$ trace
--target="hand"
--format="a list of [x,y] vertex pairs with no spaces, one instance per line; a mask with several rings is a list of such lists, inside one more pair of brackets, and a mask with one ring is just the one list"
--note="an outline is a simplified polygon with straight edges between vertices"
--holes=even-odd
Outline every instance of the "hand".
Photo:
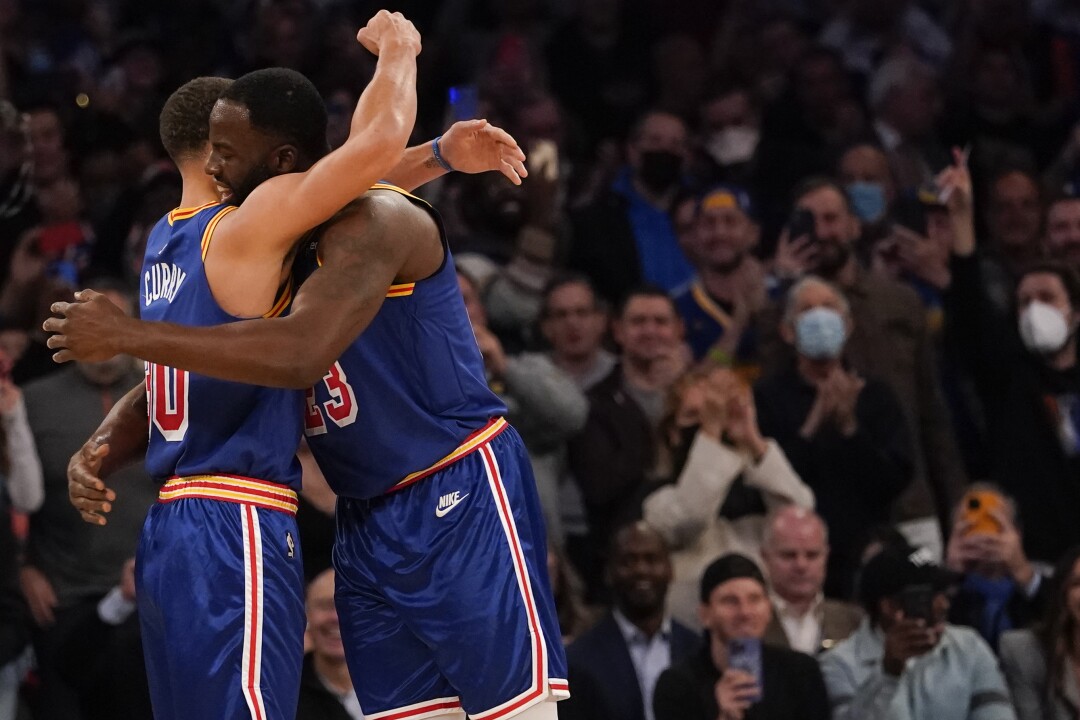
[[751,388],[744,384],[739,384],[728,403],[726,433],[731,442],[739,449],[749,453],[755,463],[759,462],[767,450],[767,444],[760,432],[756,418],[756,408]]
[[779,278],[788,279],[794,279],[802,276],[814,265],[817,259],[818,251],[817,243],[811,238],[806,236],[790,239],[788,230],[784,229],[780,236],[773,260],[773,274]]
[[1000,509],[994,509],[989,512],[1001,529],[999,533],[990,535],[984,534],[973,536],[982,561],[1004,566],[1017,584],[1026,587],[1034,578],[1034,569],[1024,552],[1020,535],[1011,519]]
[[419,55],[422,47],[419,31],[399,12],[391,13],[385,10],[380,10],[357,34],[357,41],[375,55],[379,55],[381,51],[395,45],[411,47],[414,55]]
[[951,532],[945,555],[945,563],[947,567],[955,572],[964,572],[973,564],[978,561],[978,549],[975,537],[969,534],[973,524],[969,521],[959,518],[954,524]]
[[858,398],[865,385],[865,381],[853,373],[848,373],[838,367],[825,381],[833,418],[840,432],[846,437],[854,435],[858,427],[856,412]]
[[701,414],[701,431],[716,441],[720,442],[728,425],[729,402],[736,391],[739,379],[730,369],[717,369],[712,372],[702,381],[703,393],[703,404]]
[[67,469],[69,501],[80,513],[83,520],[91,524],[106,525],[105,514],[111,511],[112,505],[116,498],[115,492],[107,488],[99,476],[102,460],[109,452],[109,445],[90,440],[85,443],[80,450],[70,458]]
[[502,129],[482,119],[455,122],[443,135],[440,144],[440,151],[445,160],[457,171],[472,174],[498,170],[513,184],[520,185],[523,178],[529,176],[524,164],[526,156],[512,136]]
[[943,253],[940,247],[930,239],[904,227],[896,226],[893,231],[893,238],[895,242],[896,262],[899,268],[911,275],[921,279],[933,286],[942,290],[948,287],[950,279],[947,251]]
[[107,360],[121,353],[118,343],[126,324],[134,321],[105,296],[92,290],[83,290],[75,293],[75,302],[56,302],[49,307],[56,317],[48,318],[43,324],[43,330],[55,334],[47,339],[48,348],[59,350],[53,356],[54,361],[59,363],[74,360],[86,362],[98,362]]
[[898,612],[891,627],[886,631],[883,664],[885,672],[894,676],[901,675],[908,659],[922,655],[932,650],[939,640],[937,629],[927,626],[924,620],[909,619],[904,617],[902,612]]
[[740,670],[729,668],[723,674],[714,689],[716,700],[720,710],[720,717],[724,720],[742,720],[745,712],[753,703],[752,699],[760,694],[760,689],[754,676]]
[[59,604],[51,583],[41,571],[32,566],[25,566],[20,569],[19,576],[20,587],[28,605],[35,623],[41,628],[48,628],[55,623],[54,609]]
[[817,385],[817,392],[812,406],[799,431],[799,435],[805,440],[811,440],[818,432],[823,424],[832,412],[833,400],[823,381]]
[[953,242],[952,253],[962,257],[970,256],[975,250],[974,218],[972,182],[965,155],[958,148],[953,149],[954,164],[941,172],[935,180],[941,196],[946,202],[953,227]]
[[504,376],[507,365],[507,358],[501,343],[495,335],[485,327],[479,326],[474,326],[475,337],[487,369],[495,379],[500,379]]
[[136,597],[135,574],[135,558],[129,558],[123,565],[120,582],[120,586],[121,593],[125,600],[130,602],[134,602]]

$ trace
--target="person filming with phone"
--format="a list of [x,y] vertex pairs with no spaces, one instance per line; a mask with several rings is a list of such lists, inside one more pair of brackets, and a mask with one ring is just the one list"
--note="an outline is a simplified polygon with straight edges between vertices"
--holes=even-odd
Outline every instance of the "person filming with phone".
[[868,616],[853,635],[819,658],[832,708],[832,720],[1016,720],[1004,679],[991,649],[975,630],[946,623],[949,606],[947,592],[957,579],[954,574],[933,564],[926,550],[909,550],[886,549],[873,556],[861,570],[860,595]]
[[956,507],[954,514],[955,520],[946,555],[948,568],[963,574],[964,578],[956,596],[952,600],[949,621],[975,628],[992,647],[997,649],[1000,636],[1008,630],[1026,627],[1038,620],[1046,603],[1046,586],[1042,575],[1025,554],[1014,501],[994,485],[987,483],[974,483]]
[[761,571],[750,559],[738,554],[728,554],[720,557],[706,568],[701,579],[701,621],[706,630],[706,642],[700,652],[672,666],[661,675],[654,692],[655,720],[827,720],[829,716],[828,700],[818,665],[810,656],[789,649],[761,644],[771,617],[771,608],[766,582]]

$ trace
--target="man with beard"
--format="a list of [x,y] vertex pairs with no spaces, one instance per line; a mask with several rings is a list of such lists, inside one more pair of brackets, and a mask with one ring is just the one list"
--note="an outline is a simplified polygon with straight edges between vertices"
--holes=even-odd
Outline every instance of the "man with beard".
[[747,332],[751,319],[766,303],[765,274],[761,265],[751,254],[759,239],[760,229],[755,219],[750,195],[740,187],[721,184],[704,193],[696,203],[696,216],[680,240],[697,273],[692,282],[675,293],[674,300],[686,327],[686,338],[696,359],[707,357],[725,365],[748,359],[753,353],[747,342],[752,339]]
[[567,653],[574,696],[560,705],[560,720],[653,720],[652,696],[657,678],[666,668],[692,654],[700,644],[694,632],[667,614],[665,600],[668,586],[672,578],[672,567],[667,546],[662,536],[645,522],[639,521],[623,527],[615,533],[606,572],[606,580],[612,591],[615,608],[594,627],[569,646]]
[[1051,202],[1047,211],[1045,247],[1047,253],[1051,258],[1067,264],[1075,271],[1080,271],[1080,197],[1073,193],[1063,193]]
[[[844,351],[851,369],[865,376],[876,376],[885,382],[900,401],[902,412],[913,437],[915,469],[913,481],[897,502],[895,519],[911,543],[929,549],[938,559],[943,554],[942,527],[949,524],[948,514],[964,482],[963,470],[940,385],[922,304],[914,291],[896,282],[867,272],[858,262],[852,250],[862,230],[843,189],[833,179],[817,177],[804,180],[795,192],[795,209],[810,212],[814,218],[814,230],[810,238],[781,238],[774,264],[774,272],[781,277],[795,278],[809,272],[836,284],[849,300],[854,329]],[[779,343],[775,329],[780,327],[780,306],[770,307],[761,320],[763,364],[778,371],[790,349]]]

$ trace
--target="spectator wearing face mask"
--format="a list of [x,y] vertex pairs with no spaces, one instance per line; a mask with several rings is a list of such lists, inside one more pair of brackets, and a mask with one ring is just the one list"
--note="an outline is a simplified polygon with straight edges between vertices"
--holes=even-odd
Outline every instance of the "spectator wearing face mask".
[[984,267],[975,248],[970,176],[965,166],[957,165],[946,172],[940,184],[951,189],[949,203],[955,226],[948,322],[957,334],[985,411],[990,478],[1015,499],[1020,525],[1025,528],[1023,548],[1032,561],[1053,562],[1072,545],[1080,542],[1080,525],[1076,521],[1076,508],[1080,506],[1080,366],[1077,362],[1077,329],[1080,325],[1080,281],[1068,266],[1054,261],[1042,261],[1021,270],[1013,297],[1014,314],[1002,316],[984,290]]
[[749,185],[753,176],[756,151],[761,135],[760,125],[761,119],[760,107],[749,88],[741,85],[730,85],[717,88],[707,96],[700,110],[700,117],[703,134],[702,141],[706,169],[704,175],[709,182],[722,182]]
[[760,380],[755,392],[762,433],[776,439],[802,480],[815,492],[817,510],[829,528],[833,549],[829,557],[825,592],[829,597],[850,598],[857,560],[852,550],[873,526],[889,521],[894,501],[911,482],[914,465],[911,438],[898,401],[887,385],[871,377],[863,377],[844,363],[845,344],[855,327],[847,301],[837,288],[812,275],[798,282],[789,292],[780,334],[796,350],[794,365]]
[[892,209],[897,197],[897,190],[887,155],[879,146],[868,143],[861,143],[852,146],[840,156],[837,169],[839,177],[843,185],[853,212],[859,219],[862,225],[862,241],[858,252],[865,263],[869,259],[872,246],[887,235],[892,223]]
[[633,288],[645,282],[669,291],[687,282],[694,271],[679,246],[670,214],[682,186],[683,174],[689,154],[687,128],[680,118],[665,112],[652,111],[645,114],[632,129],[627,145],[628,166],[624,168],[608,192],[591,205],[584,208],[572,218],[574,240],[571,248],[569,265],[593,279],[602,298],[615,304]]

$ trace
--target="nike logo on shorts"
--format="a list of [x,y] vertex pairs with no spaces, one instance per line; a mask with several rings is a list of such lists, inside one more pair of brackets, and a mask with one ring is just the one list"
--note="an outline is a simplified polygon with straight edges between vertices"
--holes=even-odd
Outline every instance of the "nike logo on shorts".
[[462,496],[459,491],[446,494],[440,497],[435,513],[436,517],[442,517],[446,515],[469,496],[469,492]]

